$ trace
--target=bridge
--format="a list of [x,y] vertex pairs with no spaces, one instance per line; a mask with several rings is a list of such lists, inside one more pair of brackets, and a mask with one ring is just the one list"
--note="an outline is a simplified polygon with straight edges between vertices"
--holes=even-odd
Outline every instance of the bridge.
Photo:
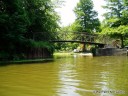
[[70,42],[73,43],[81,43],[85,45],[86,44],[95,45],[99,47],[100,48],[104,47],[104,45],[105,45],[111,40],[107,40],[107,38],[105,37],[101,37],[101,35],[95,33],[81,32],[71,32],[67,31],[69,32],[53,32],[49,34],[47,33],[49,32],[37,32],[33,33],[33,40],[41,41],[45,41],[48,40],[49,42],[56,43]]
[[[61,43],[65,42],[63,43],[67,42],[76,43],[81,43],[79,44],[75,44],[80,47],[77,47],[78,49],[80,49],[81,52],[86,52],[91,50],[89,49],[92,49],[91,52],[92,50],[95,51],[95,49],[107,47],[111,47],[111,46],[115,48],[119,47],[120,49],[120,40],[116,40],[112,38],[111,38],[108,36],[95,33],[79,32],[50,32],[52,33],[48,32],[34,32],[33,34],[32,32],[31,38],[35,41],[43,41],[41,42],[47,41],[53,43]],[[64,44],[55,44],[60,48],[64,46],[60,46]],[[76,48],[76,47],[75,45],[75,47],[73,46],[72,48]],[[94,45],[92,46],[88,46],[89,45]],[[67,45],[66,47],[68,48]],[[66,45],[65,43],[64,45]],[[86,45],[87,44],[87,47]],[[94,53],[95,55],[95,52]]]
[[49,40],[52,42],[65,42],[80,43],[94,45],[98,45],[98,47],[104,47],[105,43],[104,40],[100,40],[99,35],[98,34],[83,32],[58,32],[54,33],[54,35],[56,38]]

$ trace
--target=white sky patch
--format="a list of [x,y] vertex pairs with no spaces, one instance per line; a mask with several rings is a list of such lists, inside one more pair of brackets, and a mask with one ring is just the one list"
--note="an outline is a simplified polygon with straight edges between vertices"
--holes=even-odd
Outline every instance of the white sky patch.
[[[74,11],[73,11],[79,1],[80,0],[63,0],[64,2],[64,4],[60,7],[62,8],[57,8],[56,11],[57,11],[61,18],[61,26],[66,26],[71,24],[75,21],[76,17]],[[103,19],[102,15],[105,11],[106,10],[101,7],[103,5],[105,5],[105,4],[104,0],[93,0],[94,6],[94,11],[95,9],[98,13],[98,17],[100,20],[101,22]]]
[[64,26],[68,25],[74,22],[76,18],[74,11],[73,11],[75,7],[79,0],[63,0],[64,2],[64,6],[63,4],[61,8],[57,8],[56,10],[60,16],[61,18],[61,22],[62,24],[60,25]]
[[103,21],[104,17],[102,15],[107,11],[101,7],[106,4],[104,0],[93,0],[94,6],[94,10],[98,12],[98,17],[100,21]]

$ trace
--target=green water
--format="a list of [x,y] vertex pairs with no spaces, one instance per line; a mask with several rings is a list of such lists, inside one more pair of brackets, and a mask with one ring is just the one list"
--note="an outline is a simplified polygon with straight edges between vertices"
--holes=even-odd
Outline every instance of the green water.
[[69,56],[61,56],[55,57],[55,60],[51,62],[44,63],[30,64],[8,65],[9,66],[0,66],[0,96],[128,96],[128,57],[124,56],[114,57],[89,57],[75,56],[71,55]]

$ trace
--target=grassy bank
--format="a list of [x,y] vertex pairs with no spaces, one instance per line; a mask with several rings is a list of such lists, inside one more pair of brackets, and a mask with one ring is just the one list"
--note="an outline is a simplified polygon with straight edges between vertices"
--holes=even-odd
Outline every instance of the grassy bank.
[[57,55],[61,56],[66,55],[71,55],[70,51],[69,53],[67,52],[56,52],[52,55]]
[[79,55],[80,53],[68,52],[56,52],[52,55],[57,56],[62,56],[75,55]]

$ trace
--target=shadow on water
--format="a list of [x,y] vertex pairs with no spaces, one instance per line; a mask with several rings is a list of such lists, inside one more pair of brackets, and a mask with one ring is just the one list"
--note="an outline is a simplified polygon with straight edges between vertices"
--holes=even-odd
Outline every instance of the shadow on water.
[[0,61],[0,67],[5,66],[12,65],[16,64],[15,65],[28,64],[35,64],[40,63],[44,64],[49,62],[53,62],[55,60],[52,58],[49,58],[45,59],[35,59],[23,60],[9,61]]

